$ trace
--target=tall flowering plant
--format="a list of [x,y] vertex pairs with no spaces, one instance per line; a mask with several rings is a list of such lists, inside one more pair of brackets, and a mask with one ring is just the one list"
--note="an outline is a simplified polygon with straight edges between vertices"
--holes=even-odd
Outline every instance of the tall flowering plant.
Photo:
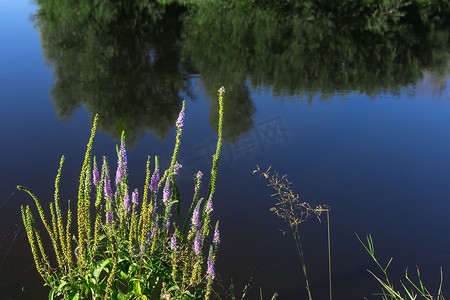
[[101,169],[97,164],[97,158],[90,156],[99,116],[95,116],[92,129],[80,175],[76,216],[76,236],[72,231],[72,210],[69,202],[67,214],[63,214],[59,201],[59,185],[64,158],[62,156],[55,183],[54,201],[50,202],[50,219],[47,218],[42,207],[35,194],[24,186],[17,187],[26,192],[34,199],[39,216],[50,239],[54,257],[48,255],[40,231],[42,226],[38,226],[29,206],[21,206],[22,216],[37,271],[50,288],[49,299],[63,298],[72,299],[209,299],[215,274],[214,264],[219,242],[218,221],[212,231],[211,218],[218,162],[222,143],[223,97],[225,89],[221,87],[219,91],[219,136],[216,151],[213,158],[209,188],[205,197],[200,197],[203,173],[199,171],[194,177],[195,186],[193,199],[185,221],[181,222],[180,205],[181,197],[178,191],[177,178],[181,166],[177,161],[185,115],[185,102],[176,122],[177,132],[171,163],[163,173],[157,155],[154,160],[154,171],[150,170],[151,161],[149,155],[146,166],[146,178],[141,194],[138,188],[133,189],[129,187],[127,156],[124,133],[117,149],[117,166],[114,181],[110,175],[110,167],[107,159],[103,156]]

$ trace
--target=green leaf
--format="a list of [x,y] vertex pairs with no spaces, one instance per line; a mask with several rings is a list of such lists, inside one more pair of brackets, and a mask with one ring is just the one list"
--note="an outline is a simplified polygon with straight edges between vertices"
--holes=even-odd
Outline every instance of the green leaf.
[[73,292],[71,293],[70,293],[67,299],[68,300],[79,300],[79,293],[77,292]]
[[68,285],[70,289],[69,283],[67,281],[61,280],[59,286],[55,289],[57,289],[58,294],[61,294],[63,290],[67,290]]
[[98,264],[96,269],[93,271],[93,275],[98,283],[99,277],[103,269],[110,263],[111,259],[109,258],[103,261],[99,264]]
[[134,285],[134,291],[136,296],[141,296],[142,294],[140,283],[139,281],[136,281]]
[[49,294],[49,300],[53,300],[54,299],[54,295],[55,291],[56,290],[52,289]]
[[126,295],[124,293],[120,292],[117,294],[117,299],[120,300],[126,300]]
[[179,287],[176,285],[173,286],[168,289],[169,293],[170,292],[177,290],[179,290]]
[[126,273],[121,270],[118,272],[118,277],[121,279],[126,280],[128,279],[128,275]]

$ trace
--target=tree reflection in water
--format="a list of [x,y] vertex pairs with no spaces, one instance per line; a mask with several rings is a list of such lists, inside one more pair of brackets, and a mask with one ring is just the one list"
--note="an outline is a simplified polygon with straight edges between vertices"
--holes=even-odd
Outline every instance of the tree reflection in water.
[[255,1],[243,5],[242,1],[219,1],[200,3],[172,2],[168,4],[145,0],[129,2],[99,1],[36,0],[40,8],[34,20],[40,31],[43,51],[48,64],[53,68],[56,79],[51,93],[58,116],[63,119],[72,115],[75,109],[83,105],[91,112],[101,114],[100,128],[117,140],[123,128],[127,131],[130,145],[136,144],[145,131],[153,132],[160,140],[166,136],[175,120],[181,105],[181,94],[194,95],[190,82],[193,74],[198,74],[203,87],[210,99],[210,124],[217,124],[216,90],[223,85],[227,86],[227,100],[225,105],[224,140],[234,142],[252,129],[255,109],[249,88],[262,87],[270,89],[275,96],[296,96],[305,99],[326,99],[338,92],[354,91],[374,96],[381,92],[397,93],[402,88],[422,80],[426,71],[441,77],[448,74],[449,48],[449,30],[444,26],[447,19],[437,18],[434,12],[418,17],[415,24],[410,23],[414,13],[395,2],[361,5],[362,14],[355,15],[349,8],[351,1],[343,1],[340,6],[321,6],[316,2],[304,2],[280,1],[276,7],[265,1]]

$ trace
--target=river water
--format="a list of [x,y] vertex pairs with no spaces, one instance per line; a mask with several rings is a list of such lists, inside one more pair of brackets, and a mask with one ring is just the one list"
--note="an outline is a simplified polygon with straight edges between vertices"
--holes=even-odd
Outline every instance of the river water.
[[[391,35],[364,37],[334,32],[323,24],[298,25],[301,21],[294,18],[283,23],[270,14],[234,14],[232,20],[226,12],[213,7],[191,14],[183,8],[172,6],[153,22],[137,19],[132,22],[101,15],[98,22],[88,23],[70,12],[55,21],[52,17],[35,16],[39,7],[24,0],[0,1],[0,136],[1,140],[0,237],[0,299],[46,299],[48,292],[38,277],[20,217],[20,205],[33,203],[27,195],[14,189],[18,184],[30,187],[43,202],[52,200],[54,181],[61,154],[66,157],[61,186],[61,200],[76,199],[77,181],[94,113],[99,113],[101,120],[93,151],[96,156],[107,155],[113,163],[120,132],[125,129],[128,137],[129,181],[132,188],[144,185],[146,155],[160,155],[163,164],[168,164],[174,140],[174,125],[182,100],[186,100],[186,118],[180,155],[181,171],[179,185],[188,202],[193,190],[193,176],[199,169],[208,174],[216,136],[217,108],[217,88],[226,87],[225,140],[219,170],[213,218],[220,220],[222,239],[217,261],[218,289],[227,289],[232,279],[238,297],[256,267],[248,298],[257,299],[261,289],[265,299],[277,292],[280,299],[304,299],[306,295],[299,257],[292,236],[282,233],[289,228],[269,210],[275,203],[267,183],[251,172],[258,166],[287,174],[294,192],[311,205],[327,204],[330,208],[333,299],[376,299],[372,295],[381,289],[367,269],[382,275],[356,238],[370,233],[374,239],[377,256],[383,264],[395,257],[390,267],[391,281],[400,289],[407,267],[412,278],[417,264],[431,293],[437,291],[442,265],[444,277],[444,290],[449,296],[450,258],[449,220],[450,200],[450,99],[448,30],[430,29],[415,36],[402,36],[400,28]],[[314,217],[299,226],[314,299],[326,299],[328,292],[327,221],[323,216],[320,223]]]

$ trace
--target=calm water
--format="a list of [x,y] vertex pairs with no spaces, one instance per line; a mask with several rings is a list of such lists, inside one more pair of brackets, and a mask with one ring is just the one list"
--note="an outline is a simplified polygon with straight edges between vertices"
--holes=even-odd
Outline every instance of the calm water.
[[[286,226],[268,210],[273,204],[267,184],[251,173],[258,165],[286,173],[303,201],[331,206],[331,237],[334,299],[371,299],[379,287],[366,269],[378,271],[354,235],[372,234],[379,259],[385,263],[392,255],[391,278],[397,284],[408,267],[411,275],[417,264],[430,290],[436,291],[439,281],[439,267],[443,266],[445,295],[450,296],[450,221],[450,99],[448,31],[428,31],[410,40],[405,38],[361,40],[359,44],[350,38],[331,32],[318,42],[310,40],[325,26],[299,26],[305,30],[296,36],[297,21],[268,23],[275,16],[235,14],[232,25],[226,23],[227,14],[210,8],[197,11],[197,15],[182,14],[184,9],[172,7],[155,23],[139,20],[126,26],[117,19],[112,24],[99,22],[81,27],[76,17],[53,23],[42,16],[32,18],[39,7],[24,0],[0,1],[0,136],[1,140],[0,237],[0,299],[46,299],[47,292],[37,275],[20,217],[20,204],[31,204],[30,197],[15,190],[17,183],[31,188],[43,202],[52,199],[54,182],[60,155],[66,156],[61,188],[63,199],[75,199],[77,182],[93,114],[99,112],[101,116],[100,129],[94,144],[94,155],[106,155],[114,162],[115,145],[122,129],[128,130],[130,185],[137,187],[143,186],[146,155],[160,155],[166,164],[174,139],[174,124],[182,99],[186,99],[187,113],[180,162],[183,166],[180,179],[181,192],[189,199],[193,189],[193,174],[198,170],[208,173],[217,117],[216,89],[222,85],[227,88],[226,139],[220,164],[214,214],[222,226],[222,241],[217,265],[220,282],[227,288],[232,277],[238,291],[242,290],[254,269],[258,265],[249,298],[255,300],[261,287],[266,298],[278,291],[281,299],[302,299],[306,296],[299,261],[293,240],[279,231]],[[314,299],[326,299],[328,291],[326,223],[312,219],[301,226],[305,254],[311,280]],[[254,21],[253,30],[242,27],[246,20]],[[277,38],[287,28],[291,35]],[[296,41],[308,46],[295,48]]]

